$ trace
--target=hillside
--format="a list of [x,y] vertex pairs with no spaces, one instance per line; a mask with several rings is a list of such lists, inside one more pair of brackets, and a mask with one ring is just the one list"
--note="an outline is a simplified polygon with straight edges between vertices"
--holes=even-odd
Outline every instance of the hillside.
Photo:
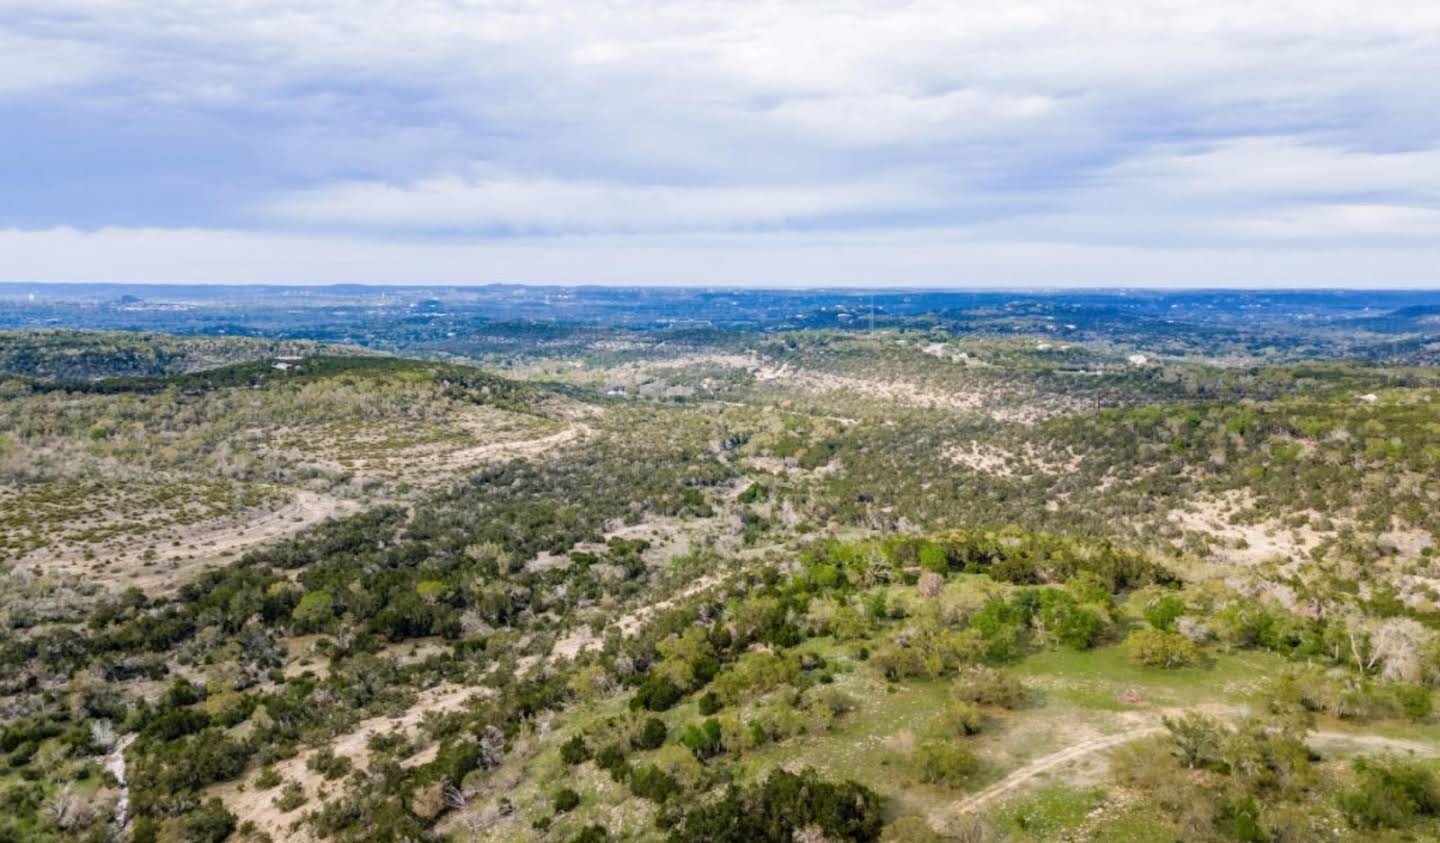
[[1258,840],[1428,839],[1440,832],[1440,741],[1431,688],[1440,678],[1440,598],[1435,567],[1440,388],[1433,369],[1330,360],[1264,365],[1049,337],[891,330],[708,333],[620,348],[603,331],[586,355],[546,354],[545,338],[492,370],[396,357],[269,356],[196,371],[51,381],[9,379],[0,398],[0,494],[5,495],[3,750],[10,839],[106,839],[121,813],[134,840]]

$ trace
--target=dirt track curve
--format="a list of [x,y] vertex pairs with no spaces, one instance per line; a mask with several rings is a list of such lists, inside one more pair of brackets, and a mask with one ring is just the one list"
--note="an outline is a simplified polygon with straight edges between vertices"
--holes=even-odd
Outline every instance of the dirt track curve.
[[[998,798],[1017,789],[1038,776],[1091,754],[1116,747],[1143,737],[1165,731],[1164,726],[1158,723],[1118,733],[1092,738],[1036,760],[1014,771],[1004,778],[951,805],[944,813],[951,815],[964,815],[983,807]],[[1358,744],[1369,748],[1397,750],[1431,756],[1440,755],[1440,746],[1422,742],[1379,736],[1327,731],[1311,732],[1306,738],[1312,743]]]

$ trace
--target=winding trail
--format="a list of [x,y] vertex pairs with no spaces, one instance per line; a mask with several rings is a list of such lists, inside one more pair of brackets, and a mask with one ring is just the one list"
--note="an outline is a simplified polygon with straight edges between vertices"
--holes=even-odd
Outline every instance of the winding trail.
[[[1082,741],[1055,753],[1040,758],[1014,771],[1004,778],[958,801],[943,811],[950,816],[968,814],[1021,787],[1038,776],[1097,752],[1108,750],[1144,737],[1165,732],[1165,726],[1157,723],[1109,735],[1102,736]],[[1330,731],[1308,732],[1307,742],[1314,744],[1358,745],[1370,749],[1385,749],[1418,754],[1430,757],[1440,756],[1440,745],[1418,741],[1372,735]]]
[[959,814],[969,813],[1018,788],[1040,775],[1091,754],[1116,747],[1149,735],[1165,731],[1163,725],[1155,724],[1148,726],[1085,740],[1052,754],[1038,759],[1014,771],[1010,775],[963,799],[951,806],[948,813]]

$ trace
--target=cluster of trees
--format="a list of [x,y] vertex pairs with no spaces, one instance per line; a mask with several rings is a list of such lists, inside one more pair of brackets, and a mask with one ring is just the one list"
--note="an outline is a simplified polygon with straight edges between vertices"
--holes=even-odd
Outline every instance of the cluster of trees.
[[[493,702],[436,734],[442,745],[435,761],[417,768],[388,767],[359,782],[327,764],[325,771],[346,782],[346,795],[313,811],[312,823],[335,839],[363,839],[377,828],[415,837],[447,806],[434,788],[459,788],[471,773],[491,768],[521,723],[572,698],[571,680],[585,665],[533,680],[516,678],[519,631],[532,632],[529,647],[543,654],[554,630],[594,604],[618,605],[650,590],[658,573],[645,564],[646,542],[616,538],[599,550],[576,553],[561,566],[525,566],[524,561],[543,551],[562,554],[579,541],[597,541],[613,520],[708,514],[707,488],[733,475],[707,448],[715,431],[708,425],[676,425],[664,419],[627,424],[574,462],[537,464],[518,462],[485,471],[454,489],[420,501],[410,510],[383,507],[330,523],[250,553],[232,565],[203,574],[169,598],[152,600],[133,590],[102,601],[83,614],[84,624],[40,627],[0,643],[0,666],[35,712],[24,720],[47,734],[13,731],[12,763],[27,768],[35,746],[58,733],[83,738],[96,716],[29,690],[96,672],[110,682],[165,678],[173,658],[212,677],[189,698],[178,694],[152,706],[123,693],[109,717],[118,729],[139,734],[127,752],[136,822],[166,836],[208,810],[197,795],[202,788],[340,733],[364,716],[408,704],[416,689],[437,680],[484,682],[497,686]],[[658,675],[683,686],[710,679],[719,665],[692,636],[652,655],[665,666]],[[323,677],[282,675],[284,636],[322,633],[320,657],[330,661]],[[452,649],[406,667],[372,655],[389,643],[435,635],[452,643]],[[485,391],[485,378],[466,380],[452,372],[443,389]],[[243,739],[229,729],[244,722]],[[421,366],[428,384],[435,372]],[[492,393],[475,400],[504,400]]]
[[826,781],[809,769],[796,774],[776,769],[761,783],[748,787],[729,787],[719,799],[696,806],[688,811],[669,839],[675,843],[753,843],[791,843],[801,832],[814,829],[826,839],[845,841],[868,841],[877,839],[883,826],[880,797],[870,789],[851,780],[837,784]]

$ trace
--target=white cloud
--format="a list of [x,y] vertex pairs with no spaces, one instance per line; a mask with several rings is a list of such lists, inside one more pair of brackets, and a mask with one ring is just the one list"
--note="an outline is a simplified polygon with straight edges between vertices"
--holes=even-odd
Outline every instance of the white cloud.
[[304,236],[227,231],[107,229],[91,232],[64,229],[25,231],[0,229],[0,277],[26,281],[164,283],[454,283],[525,282],[560,284],[800,286],[1191,286],[1224,287],[1288,286],[1433,287],[1440,258],[1440,240],[1418,248],[1397,249],[1307,245],[1259,250],[1233,247],[1188,249],[1032,241],[976,241],[970,232],[945,229],[827,233],[740,233],[701,235],[614,235],[455,241]]
[[594,182],[499,177],[473,180],[436,178],[401,187],[367,182],[334,185],[290,194],[269,204],[261,211],[287,220],[315,224],[348,224],[378,228],[435,229],[647,230],[694,229],[766,226],[849,214],[921,209],[936,203],[936,198],[910,179],[857,184],[692,187],[688,186],[603,184]]
[[[29,37],[7,33],[0,29],[0,96],[44,93],[59,88],[78,85],[99,78],[106,66],[106,60],[103,51],[81,43],[60,39]],[[4,14],[0,13],[0,24]]]
[[[792,0],[788,2],[429,0],[401,4],[330,0],[5,0],[0,18],[0,94],[52,119],[23,126],[35,164],[0,171],[0,190],[25,185],[35,210],[16,199],[0,209],[0,224],[43,230],[6,235],[30,250],[66,242],[47,228],[97,220],[88,207],[64,207],[50,188],[103,165],[108,177],[93,180],[111,234],[74,235],[95,246],[187,220],[214,233],[168,231],[166,243],[266,243],[332,269],[323,248],[429,263],[432,255],[509,256],[516,271],[592,273],[597,238],[472,239],[500,234],[630,234],[623,253],[639,274],[688,254],[710,261],[698,274],[734,267],[744,279],[768,277],[760,257],[807,269],[827,259],[837,275],[880,275],[882,266],[969,267],[1059,281],[1067,262],[1130,276],[1188,277],[1171,263],[1253,267],[1256,280],[1365,273],[1378,262],[1399,278],[1433,257],[1440,189],[1440,58],[1440,5],[1430,0],[1109,0],[1084,4],[1066,0]],[[674,237],[709,232],[751,256],[676,247]],[[906,247],[878,235],[918,233]],[[462,241],[411,239],[441,231]],[[80,259],[56,252],[57,266]]]

